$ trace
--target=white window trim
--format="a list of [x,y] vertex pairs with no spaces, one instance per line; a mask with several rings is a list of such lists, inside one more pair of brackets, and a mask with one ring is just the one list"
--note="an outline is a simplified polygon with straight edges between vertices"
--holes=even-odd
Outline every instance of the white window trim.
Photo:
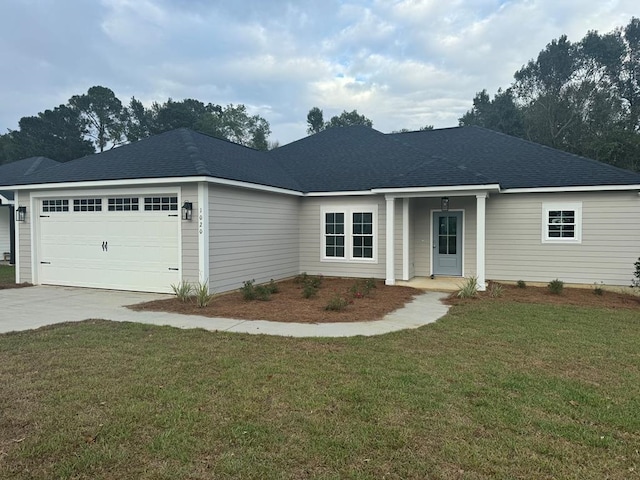
[[[582,202],[556,202],[552,203],[542,203],[542,243],[551,244],[582,244]],[[549,237],[548,222],[549,216],[549,212],[555,210],[570,210],[574,211],[575,217],[575,235],[573,238]]]
[[[321,247],[320,258],[321,262],[352,263],[378,263],[378,204],[373,205],[355,205],[347,206],[341,205],[321,207],[320,230],[321,237],[320,242]],[[353,257],[353,213],[368,213],[372,213],[372,230],[373,258]],[[326,257],[326,248],[325,222],[327,213],[343,213],[345,218],[345,257]]]

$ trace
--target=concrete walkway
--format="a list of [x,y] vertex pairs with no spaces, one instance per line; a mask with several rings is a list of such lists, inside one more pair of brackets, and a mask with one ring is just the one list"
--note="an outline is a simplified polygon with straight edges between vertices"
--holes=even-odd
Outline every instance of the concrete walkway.
[[416,328],[436,321],[447,313],[449,307],[440,302],[447,294],[438,292],[429,292],[421,294],[403,308],[389,314],[382,320],[366,322],[313,324],[215,318],[159,312],[136,312],[124,306],[169,297],[170,295],[49,286],[35,286],[24,288],[0,290],[0,333],[33,329],[52,324],[95,319],[173,326],[179,328],[200,328],[212,331],[218,331],[298,337],[344,337],[361,335],[370,336],[406,329]]

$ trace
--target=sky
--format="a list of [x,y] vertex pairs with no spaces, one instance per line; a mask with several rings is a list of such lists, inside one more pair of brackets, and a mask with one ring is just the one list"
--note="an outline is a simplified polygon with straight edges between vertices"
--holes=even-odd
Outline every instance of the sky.
[[459,117],[471,108],[475,93],[485,88],[491,94],[512,84],[513,74],[554,40],[565,33],[571,41],[579,41],[590,29],[604,33],[629,23],[632,16],[640,16],[639,0],[298,0],[0,0],[0,132],[18,128],[19,119],[66,103],[71,96],[84,93],[93,85],[109,87],[124,104],[134,96],[148,106],[155,102],[192,98],[219,105],[245,104],[251,114],[259,114],[269,121],[272,132],[269,140],[285,144],[306,136],[306,114],[315,105],[324,111],[324,118],[355,109],[373,121],[373,127],[382,132],[433,125],[437,128],[457,126]]

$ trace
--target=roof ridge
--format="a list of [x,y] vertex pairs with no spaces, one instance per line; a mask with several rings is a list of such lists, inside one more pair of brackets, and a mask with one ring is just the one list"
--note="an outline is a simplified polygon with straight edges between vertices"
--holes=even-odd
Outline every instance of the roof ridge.
[[185,128],[180,128],[179,133],[185,145],[187,153],[196,170],[199,175],[212,176],[212,175],[205,162],[201,157],[199,148],[198,148],[192,135],[192,131]]

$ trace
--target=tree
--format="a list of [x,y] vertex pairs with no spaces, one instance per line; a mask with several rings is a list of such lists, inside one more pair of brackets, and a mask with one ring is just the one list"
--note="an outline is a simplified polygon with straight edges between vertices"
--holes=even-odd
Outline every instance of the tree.
[[313,134],[318,133],[323,130],[325,127],[323,115],[323,111],[317,107],[313,107],[308,113],[307,118],[307,123],[308,125],[307,132],[309,135]]
[[421,127],[417,130],[413,129],[403,128],[399,130],[395,130],[390,133],[408,133],[416,131],[427,131],[434,130],[434,126],[432,125],[426,125],[422,127]]
[[123,107],[121,102],[109,88],[98,86],[90,87],[87,94],[73,96],[69,101],[69,106],[78,112],[87,135],[92,139],[99,152],[103,151],[110,143],[112,148],[125,142],[124,135],[126,130],[127,112]]
[[151,112],[145,108],[143,104],[134,97],[132,97],[128,107],[126,107],[126,117],[125,136],[128,142],[136,141],[151,135],[152,127],[152,123]]
[[357,110],[353,110],[352,112],[347,112],[345,109],[340,115],[334,116],[325,125],[325,129],[329,128],[338,127],[361,125],[372,128],[373,122],[369,119],[363,115],[358,114]]
[[552,41],[533,59],[515,73],[513,85],[504,91],[499,90],[492,100],[485,90],[479,92],[473,100],[473,108],[459,119],[460,125],[479,125],[574,153],[583,155],[626,168],[639,169],[640,160],[640,19],[632,18],[628,25],[605,34],[590,30],[580,42],[572,43],[564,35]]
[[95,152],[92,142],[84,137],[83,123],[77,111],[65,105],[61,105],[51,110],[46,110],[35,116],[22,118],[19,122],[19,130],[10,132],[5,140],[9,145],[10,161],[35,156],[44,156],[63,162],[84,156]]
[[522,136],[523,132],[522,113],[515,103],[511,88],[503,91],[500,88],[492,101],[485,89],[477,93],[473,100],[473,108],[465,113],[459,120],[459,125],[464,126],[475,125],[516,136]]

